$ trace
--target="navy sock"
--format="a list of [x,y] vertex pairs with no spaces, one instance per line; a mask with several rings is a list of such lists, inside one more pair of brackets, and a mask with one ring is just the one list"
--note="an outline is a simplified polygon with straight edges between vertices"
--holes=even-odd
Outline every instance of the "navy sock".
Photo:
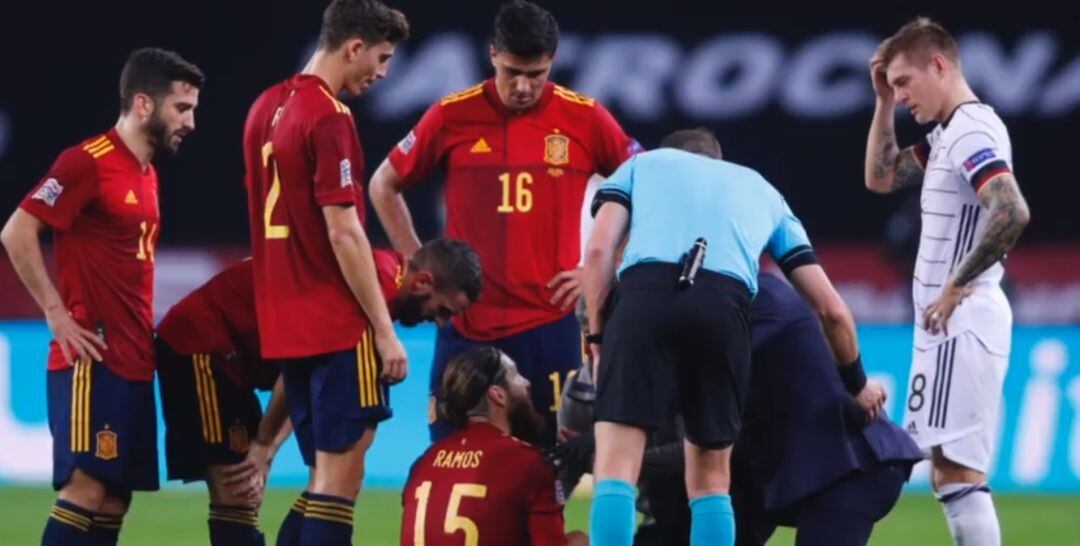
[[211,504],[208,521],[211,546],[265,546],[264,536],[258,529],[258,520],[256,510],[246,507]]
[[90,532],[92,525],[92,512],[67,501],[57,499],[53,506],[43,533],[41,546],[78,546],[96,544]]
[[309,493],[307,506],[301,535],[300,546],[351,546],[354,510],[354,502],[349,499],[328,495]]
[[93,537],[94,544],[99,544],[105,546],[114,546],[117,544],[120,531],[122,527],[123,516],[119,516],[97,513],[92,516],[92,526],[90,532]]
[[279,530],[276,542],[276,546],[298,546],[300,542],[305,512],[307,507],[309,493],[305,490],[296,500],[283,521]]

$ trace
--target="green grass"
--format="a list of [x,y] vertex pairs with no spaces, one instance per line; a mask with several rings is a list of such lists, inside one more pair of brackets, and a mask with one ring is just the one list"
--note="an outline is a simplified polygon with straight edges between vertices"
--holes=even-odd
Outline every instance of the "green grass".
[[[196,488],[181,488],[137,496],[132,509],[126,520],[120,543],[124,545],[186,546],[208,544],[205,521],[207,500],[205,493]],[[995,495],[1006,544],[1032,546],[1076,544],[1080,533],[1080,496]],[[940,508],[928,494],[907,494],[889,517],[876,528],[870,544],[876,546],[930,546],[951,544]],[[45,516],[55,496],[48,488],[0,488],[0,546],[30,546],[38,543]],[[401,512],[399,495],[396,491],[370,490],[362,494],[357,507],[357,525],[353,543],[360,546],[394,546],[398,544]],[[295,496],[296,491],[277,489],[269,491],[262,512],[262,526],[267,535],[267,544],[273,544],[276,528]],[[587,529],[589,499],[574,498],[567,507],[567,529]],[[793,543],[793,534],[783,529],[770,541],[770,546],[785,546]]]

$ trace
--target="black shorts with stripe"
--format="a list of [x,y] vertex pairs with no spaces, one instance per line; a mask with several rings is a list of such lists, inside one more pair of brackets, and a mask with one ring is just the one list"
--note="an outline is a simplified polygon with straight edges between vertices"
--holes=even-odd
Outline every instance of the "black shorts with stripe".
[[234,464],[242,461],[248,450],[249,441],[255,437],[262,415],[261,404],[253,390],[239,386],[217,367],[217,363],[222,356],[206,354],[185,355],[177,353],[159,337],[156,347],[156,354],[165,428],[165,442],[167,477],[171,480],[196,481],[205,480],[208,466]]
[[130,381],[112,372],[104,363],[81,360],[66,370],[49,371],[47,375],[49,427],[53,437],[53,488],[59,490],[69,481],[76,468],[106,484],[111,493],[119,495],[135,490],[150,491],[159,489],[157,450],[157,425],[153,381]]
[[308,357],[282,360],[282,371],[290,417],[305,465],[314,466],[316,451],[343,452],[361,438],[365,430],[392,416],[388,386],[379,379],[382,367],[375,348],[373,331],[369,329],[365,332],[356,348]]

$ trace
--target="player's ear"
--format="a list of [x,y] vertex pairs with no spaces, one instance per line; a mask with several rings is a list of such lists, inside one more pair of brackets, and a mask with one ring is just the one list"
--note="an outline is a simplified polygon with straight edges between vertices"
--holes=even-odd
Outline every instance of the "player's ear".
[[487,394],[489,401],[499,407],[505,407],[508,405],[509,395],[505,389],[498,385],[494,385],[489,388]]
[[497,54],[497,50],[493,44],[489,44],[489,54],[491,61],[492,65],[495,66],[495,59]]
[[155,107],[154,100],[149,95],[142,93],[137,93],[133,98],[133,104],[132,109],[141,120],[146,120],[153,114]]
[[433,273],[429,271],[421,271],[415,274],[413,282],[413,292],[419,295],[426,295],[433,292],[435,282]]
[[351,38],[346,41],[344,45],[346,52],[346,59],[351,62],[356,60],[361,55],[365,52],[366,46],[362,38],[357,37],[355,38]]

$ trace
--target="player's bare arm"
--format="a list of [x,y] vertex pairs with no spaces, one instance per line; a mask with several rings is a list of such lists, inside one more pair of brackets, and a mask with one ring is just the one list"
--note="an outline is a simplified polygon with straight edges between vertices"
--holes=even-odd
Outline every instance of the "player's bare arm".
[[103,360],[99,348],[103,350],[107,348],[104,342],[99,336],[77,324],[65,307],[59,293],[48,275],[39,237],[46,224],[22,209],[16,209],[0,233],[0,238],[20,279],[44,313],[49,327],[67,362],[71,364],[73,353],[81,358],[92,358],[97,361]]
[[346,282],[374,329],[376,348],[382,360],[383,366],[381,377],[392,382],[398,382],[404,379],[408,370],[407,355],[393,328],[392,320],[379,285],[371,246],[354,207],[327,206],[322,209],[333,251]]
[[285,398],[283,378],[279,376],[275,384],[263,418],[260,422],[256,437],[251,443],[244,461],[228,467],[223,471],[225,487],[230,488],[233,494],[238,497],[247,499],[254,506],[258,507],[261,503],[272,461],[280,447],[288,437],[292,430]]
[[411,214],[403,196],[402,179],[388,159],[384,159],[373,175],[369,187],[369,193],[376,212],[389,238],[394,249],[402,253],[407,259],[422,246],[415,229]]
[[884,66],[876,54],[870,64],[873,87],[877,98],[874,115],[868,137],[864,170],[866,188],[877,193],[888,193],[908,187],[917,186],[922,182],[924,170],[916,158],[913,147],[908,147],[901,150],[897,144],[894,115],[895,103],[893,92],[885,78]]
[[[623,204],[608,202],[602,205],[597,212],[591,233],[586,248],[584,262],[584,293],[588,319],[589,332],[601,333],[603,328],[601,311],[615,281],[615,254],[617,246],[624,237],[629,226],[630,212]],[[595,366],[599,361],[599,352],[600,348],[598,344],[590,344]]]
[[965,296],[971,292],[970,283],[984,271],[1003,258],[1014,245],[1030,219],[1029,208],[1012,173],[1004,172],[986,182],[978,192],[979,201],[989,210],[987,222],[973,249],[961,262],[943,289],[942,296],[925,310],[923,319],[926,330],[935,334],[939,331],[947,333],[947,320]]
[[[807,264],[794,269],[787,275],[792,284],[819,317],[826,339],[835,359],[841,367],[854,365],[860,355],[854,320],[849,308],[832,285],[823,268],[817,264]],[[867,382],[859,391],[855,399],[871,420],[876,418],[880,412],[885,399],[883,390],[879,385]]]

